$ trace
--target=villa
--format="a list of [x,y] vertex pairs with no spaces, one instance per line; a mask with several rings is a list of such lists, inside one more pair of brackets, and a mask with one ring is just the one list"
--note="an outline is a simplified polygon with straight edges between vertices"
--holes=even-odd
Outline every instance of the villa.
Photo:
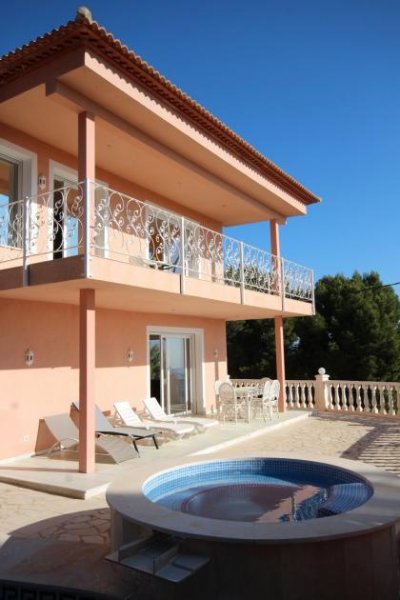
[[[214,381],[227,375],[225,323],[229,320],[268,318],[275,320],[277,372],[282,385],[285,379],[282,326],[283,318],[314,314],[312,271],[280,256],[279,229],[289,217],[302,216],[320,199],[276,166],[92,20],[89,10],[80,8],[75,19],[2,57],[0,70],[0,331],[1,423],[0,460],[29,455],[46,447],[46,441],[37,437],[42,417],[68,412],[72,401],[80,401],[80,472],[94,470],[94,405],[109,412],[114,402],[124,400],[141,410],[144,397],[155,396],[168,413],[215,414]],[[224,227],[265,221],[269,223],[270,253],[224,235]]]

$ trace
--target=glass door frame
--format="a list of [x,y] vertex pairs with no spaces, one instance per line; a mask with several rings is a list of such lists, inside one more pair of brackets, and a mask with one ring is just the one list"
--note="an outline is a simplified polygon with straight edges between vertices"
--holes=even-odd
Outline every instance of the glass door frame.
[[[203,414],[205,410],[204,377],[204,355],[203,330],[199,329],[149,326],[148,325],[146,333],[147,361],[147,395],[151,396],[150,342],[150,335],[160,336],[162,345],[162,338],[173,338],[180,337],[189,339],[191,358],[190,363],[190,367],[191,405],[191,413],[196,414]],[[162,383],[164,379],[163,374],[164,365],[162,363],[162,358],[161,356],[160,374],[161,386],[160,395],[163,406],[165,401],[163,387]]]

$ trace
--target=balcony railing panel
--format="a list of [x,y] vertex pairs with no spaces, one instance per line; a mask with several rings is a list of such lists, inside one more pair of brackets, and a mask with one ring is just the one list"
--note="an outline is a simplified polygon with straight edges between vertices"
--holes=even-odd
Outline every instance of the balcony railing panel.
[[[249,245],[165,209],[94,182],[87,182],[86,186],[82,184],[71,185],[16,202],[3,204],[0,208],[0,264],[26,265],[39,261],[56,259],[85,253],[87,247],[90,254],[139,266],[156,268],[194,278],[266,293],[278,295],[283,291],[285,296],[313,302],[313,278],[311,270],[272,255],[266,251]],[[84,189],[91,197],[86,206],[93,207],[91,214],[85,215]],[[85,223],[88,223],[88,234],[85,238]]]

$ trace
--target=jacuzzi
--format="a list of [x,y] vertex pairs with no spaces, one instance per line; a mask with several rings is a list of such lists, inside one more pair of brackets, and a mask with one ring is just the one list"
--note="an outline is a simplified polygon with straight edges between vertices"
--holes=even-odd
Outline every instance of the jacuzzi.
[[187,554],[208,558],[207,566],[187,580],[187,593],[199,598],[205,595],[217,599],[264,598],[269,600],[358,599],[395,600],[398,596],[398,570],[397,527],[400,517],[400,481],[397,476],[358,462],[341,459],[318,461],[306,457],[280,456],[190,461],[175,464],[157,462],[157,471],[150,465],[132,468],[132,482],[125,478],[111,485],[106,497],[112,511],[112,538],[114,551],[153,533],[172,536]]

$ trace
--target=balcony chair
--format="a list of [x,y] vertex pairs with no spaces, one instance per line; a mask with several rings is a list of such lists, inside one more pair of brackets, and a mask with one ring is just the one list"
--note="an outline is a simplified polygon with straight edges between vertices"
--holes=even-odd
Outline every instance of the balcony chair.
[[217,425],[218,425],[218,421],[204,417],[190,416],[186,417],[184,416],[168,415],[158,402],[156,398],[152,397],[153,398],[148,398],[143,401],[147,412],[154,421],[159,422],[192,424],[199,432],[204,432],[205,430]]
[[127,401],[122,401],[114,403],[115,415],[126,427],[133,427],[147,430],[151,427],[163,434],[169,435],[176,438],[181,438],[192,433],[195,429],[193,425],[187,424],[164,423],[156,422],[153,420],[144,420],[135,412]]
[[[104,434],[118,436],[123,436],[131,439],[133,445],[139,457],[140,455],[137,445],[137,441],[145,439],[151,439],[157,449],[159,448],[156,436],[157,431],[151,430],[146,430],[130,427],[114,427],[103,414],[99,407],[96,404],[95,409],[95,429],[97,434]],[[79,411],[79,402],[75,400],[72,404],[75,409]]]
[[[47,452],[48,456],[57,451],[72,452],[75,459],[79,449],[79,430],[67,413],[44,417],[44,421],[51,434],[56,441]],[[96,434],[95,449],[96,462],[113,463],[117,464],[124,461],[137,457],[137,453],[132,446],[127,444],[122,440],[118,438],[111,438],[100,434]]]

